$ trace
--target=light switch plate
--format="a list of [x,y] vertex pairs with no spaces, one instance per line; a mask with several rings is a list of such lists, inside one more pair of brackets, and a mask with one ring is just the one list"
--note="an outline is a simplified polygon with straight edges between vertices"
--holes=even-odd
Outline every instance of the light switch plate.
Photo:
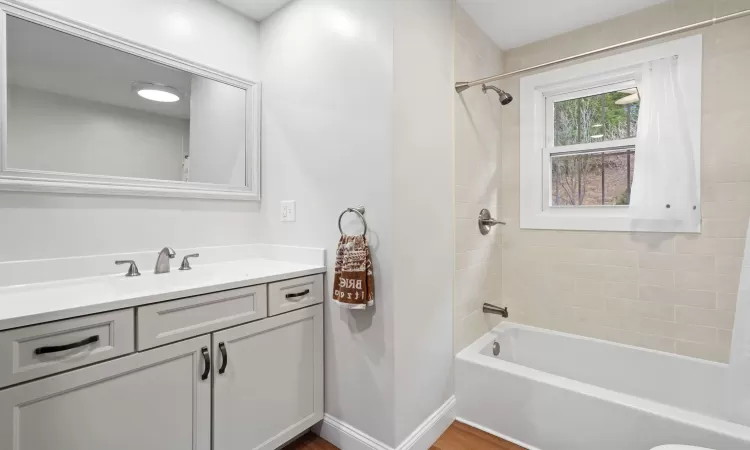
[[281,222],[296,222],[296,201],[281,201]]

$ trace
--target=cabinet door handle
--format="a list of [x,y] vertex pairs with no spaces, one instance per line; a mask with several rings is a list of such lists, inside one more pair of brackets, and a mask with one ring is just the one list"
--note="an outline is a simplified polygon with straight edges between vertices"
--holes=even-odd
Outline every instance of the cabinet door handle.
[[207,347],[203,347],[201,350],[202,355],[204,360],[204,371],[201,376],[201,380],[206,380],[208,377],[210,373],[211,367],[211,362],[209,352]]
[[35,349],[34,352],[37,355],[59,352],[85,346],[99,341],[99,335],[94,335],[77,342],[72,343],[58,346],[54,346],[40,347]]
[[220,353],[221,353],[222,357],[222,363],[219,369],[219,374],[224,374],[228,363],[228,357],[226,349],[224,342],[220,342],[218,345]]
[[310,293],[310,291],[311,290],[307,289],[303,291],[298,293],[294,293],[286,294],[286,296],[285,296],[287,299],[299,297],[306,295]]

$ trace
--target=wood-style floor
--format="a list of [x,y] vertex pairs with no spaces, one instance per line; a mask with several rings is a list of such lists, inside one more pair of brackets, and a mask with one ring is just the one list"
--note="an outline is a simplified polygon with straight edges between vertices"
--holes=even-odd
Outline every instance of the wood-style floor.
[[[521,447],[479,430],[459,422],[454,422],[430,449],[433,450],[526,450]],[[308,433],[286,447],[285,450],[338,450],[336,447],[316,435],[312,433]]]
[[431,450],[527,450],[522,447],[462,423],[455,421],[446,431],[431,448]]
[[295,441],[287,445],[283,450],[338,450],[338,448],[318,436],[311,432],[308,433],[299,438]]

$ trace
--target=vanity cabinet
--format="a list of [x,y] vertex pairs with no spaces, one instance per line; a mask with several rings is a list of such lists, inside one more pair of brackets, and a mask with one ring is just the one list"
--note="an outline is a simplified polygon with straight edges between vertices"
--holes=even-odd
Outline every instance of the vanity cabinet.
[[[0,389],[0,450],[122,450],[143,449],[166,450],[270,450],[278,448],[323,418],[323,318],[322,293],[316,288],[324,283],[322,274],[284,285],[293,287],[292,293],[312,287],[296,308],[267,318],[268,284],[247,287],[0,332],[0,351],[7,346],[6,361],[32,361],[22,368],[30,374],[0,374],[11,385]],[[49,361],[29,359],[39,345],[53,346],[54,354]],[[93,344],[79,345],[83,336],[99,336]],[[309,306],[311,292],[319,301]]]
[[213,339],[214,367],[214,448],[225,450],[273,450],[320,420],[323,414],[323,317],[322,304],[214,333]]
[[211,417],[211,378],[201,379],[205,366],[202,349],[210,350],[210,336],[202,336],[142,353],[138,353],[0,391],[0,450],[123,450],[144,449],[175,450],[210,449]]

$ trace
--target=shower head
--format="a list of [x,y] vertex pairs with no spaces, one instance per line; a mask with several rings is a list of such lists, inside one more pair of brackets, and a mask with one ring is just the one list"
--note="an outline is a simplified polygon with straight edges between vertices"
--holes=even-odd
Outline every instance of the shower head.
[[498,94],[500,103],[504,106],[512,102],[513,98],[512,96],[503,90],[496,87],[483,84],[482,87],[482,91],[486,94],[487,90],[493,90]]

